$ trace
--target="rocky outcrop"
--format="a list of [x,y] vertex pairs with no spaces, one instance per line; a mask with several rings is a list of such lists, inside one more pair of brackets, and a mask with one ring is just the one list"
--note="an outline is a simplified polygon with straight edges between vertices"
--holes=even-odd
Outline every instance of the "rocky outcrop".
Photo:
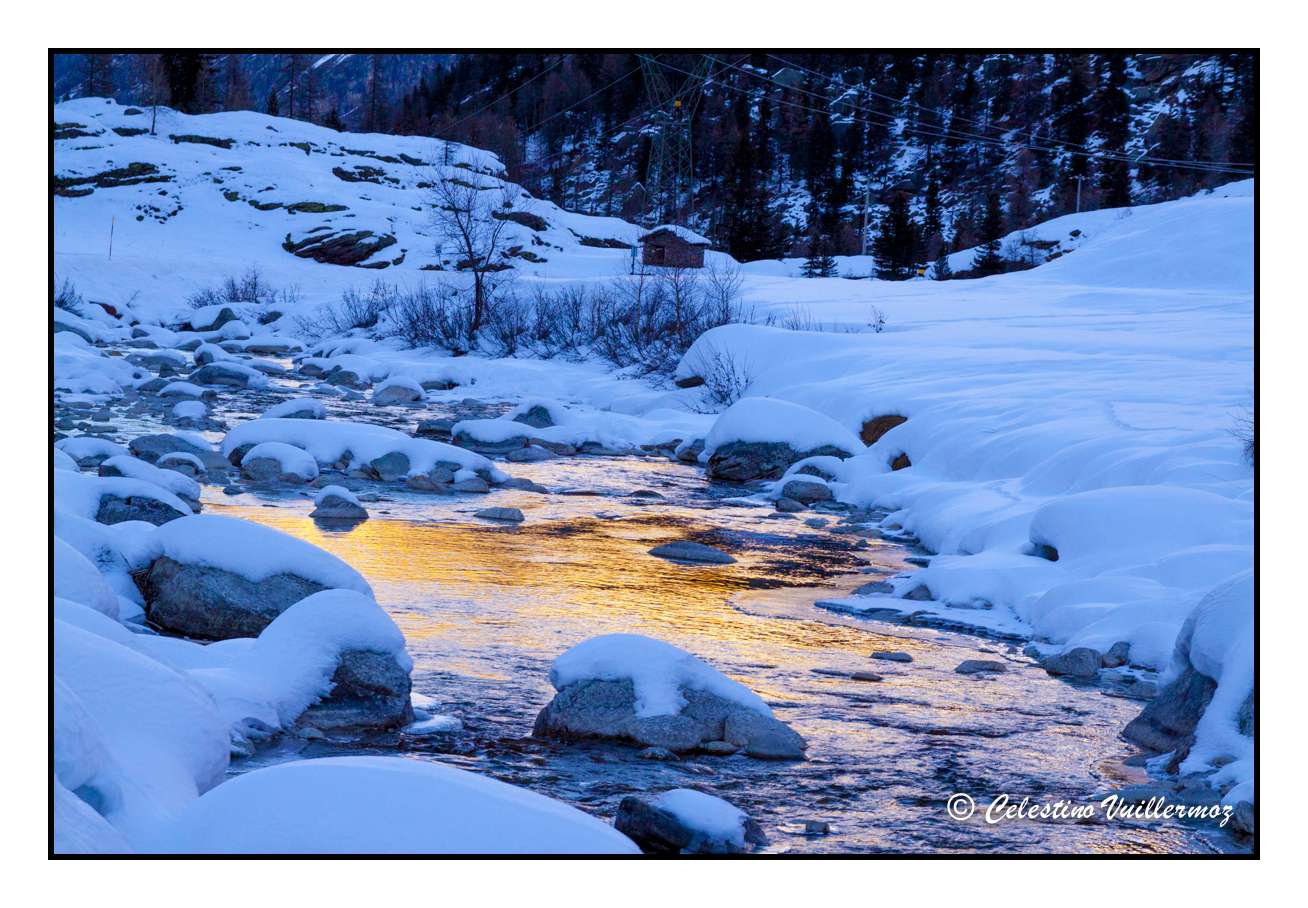
[[735,482],[745,482],[761,479],[779,479],[788,467],[802,459],[818,456],[850,457],[853,453],[828,444],[810,451],[799,452],[784,442],[757,442],[735,441],[720,446],[710,455],[708,463],[708,475],[710,479]]
[[255,581],[223,569],[197,564],[183,564],[161,555],[137,581],[145,600],[145,611],[150,622],[166,632],[196,639],[215,640],[256,636],[279,615],[301,599],[328,587],[292,573],[280,573]]
[[324,227],[320,227],[294,238],[291,234],[287,234],[283,243],[283,248],[294,255],[323,263],[345,266],[359,265],[380,250],[395,244],[396,238],[389,234],[375,234],[372,230],[339,231]]
[[564,686],[538,716],[533,731],[533,736],[566,740],[596,738],[623,741],[644,748],[662,748],[677,754],[693,751],[710,742],[728,741],[747,755],[763,759],[803,759],[806,741],[788,726],[774,718],[705,691],[683,687],[680,692],[687,704],[675,715],[637,716],[634,684],[629,680],[590,680]]

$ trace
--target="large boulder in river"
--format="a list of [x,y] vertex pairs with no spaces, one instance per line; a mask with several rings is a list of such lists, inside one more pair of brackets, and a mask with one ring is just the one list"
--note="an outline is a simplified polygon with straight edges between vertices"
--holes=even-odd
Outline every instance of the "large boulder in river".
[[797,404],[765,397],[743,398],[718,417],[705,439],[705,451],[708,456],[708,474],[711,479],[739,482],[780,478],[789,466],[805,458],[817,456],[849,457],[866,449],[857,435],[829,417]]
[[766,759],[803,759],[806,743],[801,736],[775,718],[760,697],[688,653],[661,641],[637,635],[615,634],[590,639],[557,658],[549,677],[558,693],[537,717],[532,735],[565,740],[600,738],[682,753],[726,741],[749,756]]
[[281,532],[246,521],[216,516],[189,516],[161,527],[153,536],[161,552],[138,578],[150,623],[168,632],[198,639],[214,640],[256,636],[279,615],[302,599],[326,589],[350,589],[371,596],[371,588],[351,567],[323,550]]

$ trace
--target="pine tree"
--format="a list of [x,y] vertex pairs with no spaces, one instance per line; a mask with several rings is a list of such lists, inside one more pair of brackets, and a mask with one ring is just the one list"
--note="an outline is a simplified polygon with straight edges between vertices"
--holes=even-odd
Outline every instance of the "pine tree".
[[322,125],[328,128],[340,132],[344,132],[345,128],[340,116],[338,107],[332,106],[324,118]]
[[228,111],[249,109],[251,105],[249,81],[242,63],[240,54],[227,54],[225,62],[223,109]]
[[999,193],[992,191],[988,196],[983,220],[981,226],[981,241],[973,258],[973,270],[978,277],[982,277],[1002,273],[1004,264],[1000,254],[1001,240],[1004,234],[1004,218]]
[[827,236],[818,234],[811,238],[809,253],[800,271],[804,278],[831,277],[836,274],[836,264],[834,258],[831,254],[831,243]]
[[83,81],[81,94],[85,97],[103,97],[112,98],[114,94],[114,83],[113,72],[114,54],[85,54],[85,75]]
[[877,275],[881,280],[909,280],[915,273],[920,242],[917,224],[912,220],[907,193],[896,193],[889,202],[880,223],[878,233],[873,245],[873,249],[877,262]]
[[1130,100],[1127,90],[1126,55],[1119,53],[1108,53],[1104,62],[1104,72],[1096,99],[1096,113],[1102,140],[1101,150],[1116,156],[1110,159],[1100,159],[1099,186],[1103,193],[1103,204],[1107,207],[1127,207],[1131,205],[1131,182],[1128,162],[1124,160],[1130,127]]
[[265,105],[266,112],[271,116],[279,116],[279,106],[278,93],[275,84],[269,90]]
[[168,88],[169,102],[172,107],[184,113],[199,113],[201,104],[201,82],[205,64],[204,55],[194,52],[174,52],[161,54],[165,78]]
[[948,259],[948,253],[944,251],[948,244],[942,244],[942,250],[933,263],[932,276],[934,280],[942,281],[951,279],[954,275]]

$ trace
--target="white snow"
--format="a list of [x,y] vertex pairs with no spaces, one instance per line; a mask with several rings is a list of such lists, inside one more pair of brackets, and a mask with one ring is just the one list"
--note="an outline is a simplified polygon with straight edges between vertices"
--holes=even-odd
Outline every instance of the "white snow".
[[129,450],[124,446],[103,438],[82,435],[65,438],[55,442],[54,447],[78,461],[89,458],[96,457],[107,458],[117,456],[130,456]]
[[592,638],[571,648],[554,660],[549,679],[556,690],[585,680],[632,681],[636,697],[636,714],[642,717],[679,714],[686,703],[680,689],[688,688],[707,692],[770,717],[771,711],[761,698],[740,683],[727,677],[695,656],[666,642],[635,634],[610,634]]
[[148,482],[180,497],[198,500],[201,494],[200,486],[196,481],[174,470],[164,469],[129,455],[115,455],[102,462],[101,469],[110,468],[116,470],[123,476]]
[[186,400],[175,404],[171,411],[174,418],[181,420],[203,420],[207,413],[207,406],[198,400]]
[[490,778],[434,762],[382,757],[333,757],[287,763],[243,774],[199,799],[154,837],[152,850],[188,853],[257,853],[564,854],[639,854],[635,844],[609,825],[568,805]]

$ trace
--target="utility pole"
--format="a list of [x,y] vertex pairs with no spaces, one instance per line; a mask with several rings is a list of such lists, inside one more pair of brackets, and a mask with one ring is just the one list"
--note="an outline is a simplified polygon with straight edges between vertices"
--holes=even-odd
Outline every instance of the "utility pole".
[[868,250],[869,205],[870,199],[870,187],[865,187],[863,210],[862,239],[862,256],[868,256]]
[[1077,183],[1076,198],[1076,213],[1079,213],[1081,209],[1081,194],[1082,184],[1085,178],[1083,175],[1079,175],[1075,177]]

